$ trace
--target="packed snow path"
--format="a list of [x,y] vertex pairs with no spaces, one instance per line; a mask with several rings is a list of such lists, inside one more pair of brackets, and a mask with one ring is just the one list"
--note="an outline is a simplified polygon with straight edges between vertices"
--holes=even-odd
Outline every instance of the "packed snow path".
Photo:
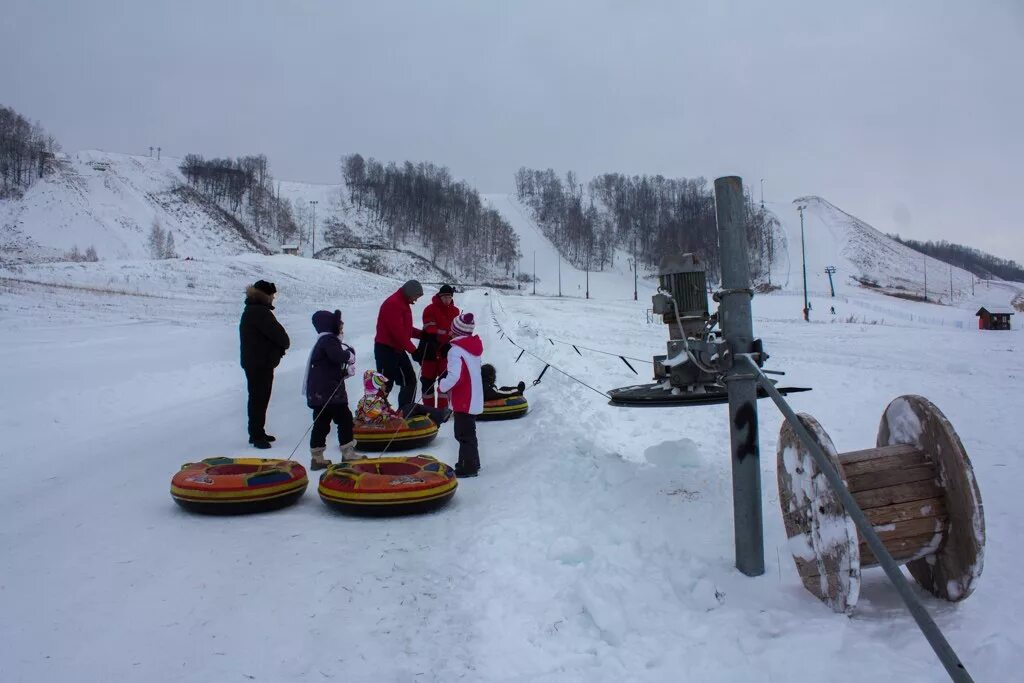
[[[308,315],[317,308],[341,306],[361,371],[372,364],[372,337],[377,305],[396,283],[297,259],[267,261],[281,268],[302,268],[277,303],[294,345],[277,372],[268,425],[279,440],[268,453],[245,446],[243,377],[236,360],[240,289],[260,264],[250,258],[224,269],[220,280],[199,279],[198,288],[220,286],[220,298],[195,298],[185,289],[161,298],[9,285],[0,304],[2,457],[7,470],[0,489],[0,680],[80,680],[262,680],[785,681],[942,680],[943,671],[880,571],[868,570],[855,617],[838,617],[802,589],[790,558],[777,506],[774,447],[781,418],[768,402],[760,406],[767,573],[753,580],[734,571],[726,410],[720,407],[636,410],[613,408],[589,390],[551,371],[528,394],[532,412],[520,421],[480,424],[482,476],[462,482],[451,506],[437,514],[401,519],[355,519],[335,514],[318,501],[314,480],[296,507],[258,516],[220,519],[186,514],[170,501],[168,480],[181,463],[213,455],[286,457],[311,420],[299,391],[303,363],[314,338]],[[974,463],[986,509],[989,545],[979,591],[960,606],[923,598],[977,680],[999,680],[1024,665],[1017,543],[1024,529],[1017,505],[1024,468],[1013,420],[1024,408],[1020,333],[982,334],[970,329],[802,323],[792,321],[793,296],[757,297],[755,329],[790,383],[815,387],[791,402],[818,417],[842,451],[872,442],[883,407],[898,393],[921,393],[936,402],[960,432]],[[547,336],[643,357],[664,349],[665,329],[646,322],[646,303],[471,293],[457,296],[457,304],[478,314],[488,360],[496,365],[500,382],[531,381],[543,367],[496,335],[490,308],[518,343],[595,386],[608,388],[638,381],[618,359],[548,344]],[[448,424],[427,451],[452,464],[458,448]],[[348,382],[351,406],[359,396],[358,382]],[[296,455],[308,463],[305,439]]]

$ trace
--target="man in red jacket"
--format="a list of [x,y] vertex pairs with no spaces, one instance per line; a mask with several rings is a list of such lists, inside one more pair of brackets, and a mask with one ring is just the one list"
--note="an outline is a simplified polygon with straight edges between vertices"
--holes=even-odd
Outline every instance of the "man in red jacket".
[[416,346],[411,342],[411,338],[419,338],[422,331],[413,327],[411,306],[423,295],[423,287],[417,280],[409,280],[383,302],[378,313],[374,351],[377,370],[388,379],[387,394],[397,382],[400,388],[399,396],[397,405],[401,411],[414,402],[416,394],[416,377],[409,354],[415,352]]
[[421,386],[425,401],[427,396],[437,379],[447,368],[446,355],[442,350],[452,338],[451,325],[460,312],[459,308],[455,306],[453,300],[454,288],[450,285],[444,284],[423,311],[423,323],[421,343],[422,352],[421,369]]

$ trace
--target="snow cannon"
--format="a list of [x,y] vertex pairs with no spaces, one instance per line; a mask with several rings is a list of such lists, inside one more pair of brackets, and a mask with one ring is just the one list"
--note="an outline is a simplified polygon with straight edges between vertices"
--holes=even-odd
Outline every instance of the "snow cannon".
[[[653,356],[654,383],[617,388],[608,392],[611,405],[631,407],[653,407],[720,404],[728,402],[728,390],[723,380],[726,370],[722,360],[728,353],[728,347],[715,329],[718,324],[718,313],[710,314],[706,270],[697,255],[690,253],[663,256],[659,266],[659,290],[652,298],[652,312],[661,316],[668,329],[667,354]],[[754,340],[756,356],[763,360],[767,359],[759,340]],[[777,388],[783,394],[809,390],[804,388]],[[768,395],[759,390],[759,399]]]
[[[828,434],[812,416],[802,413],[797,416],[843,480],[853,498],[896,563],[904,564],[920,586],[939,598],[954,602],[967,598],[974,589],[982,571],[985,539],[985,524],[982,500],[970,460],[950,422],[934,404],[919,395],[904,395],[893,400],[883,412],[874,448],[838,454]],[[858,602],[862,569],[880,565],[808,449],[787,421],[782,425],[777,448],[777,472],[779,501],[789,541],[788,545],[805,588],[837,612],[850,613]]]
[[662,316],[663,323],[668,326],[669,338],[666,355],[654,356],[654,379],[668,382],[673,386],[689,393],[700,385],[715,382],[716,374],[691,361],[688,355],[714,352],[715,348],[708,348],[704,341],[715,338],[711,330],[714,326],[708,304],[706,271],[695,254],[686,253],[680,255],[663,257],[659,267],[659,292],[652,297],[652,312]]

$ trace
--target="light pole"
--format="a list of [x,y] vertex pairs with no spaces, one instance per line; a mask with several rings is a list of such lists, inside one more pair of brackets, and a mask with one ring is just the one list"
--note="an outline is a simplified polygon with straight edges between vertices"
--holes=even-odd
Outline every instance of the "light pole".
[[315,242],[316,220],[316,207],[319,201],[315,200],[311,200],[310,202],[312,209],[312,227],[311,231],[312,241],[312,258],[315,258]]
[[634,233],[633,240],[633,259],[634,281],[634,301],[638,300],[637,286],[638,278],[638,266],[636,252],[636,237]]
[[928,301],[927,290],[927,255],[924,255],[923,261],[924,273],[924,297],[925,301]]
[[589,300],[589,270],[591,253],[592,241],[588,242],[588,250],[586,272],[586,289],[585,298]]
[[764,208],[764,191],[763,193],[764,179],[762,178],[760,179],[761,197],[761,202],[760,202],[762,211]]
[[533,256],[533,289],[532,294],[536,296],[536,280],[537,282],[536,273],[536,252],[534,249]]
[[561,256],[559,251],[557,255],[558,257],[558,296],[560,297],[562,296],[561,281],[561,272],[560,268],[561,264]]
[[809,305],[807,291],[806,258],[804,231],[804,211],[807,205],[801,205],[797,207],[800,214],[801,230],[802,271],[803,273],[803,289],[804,301],[803,314],[805,321],[809,321]]

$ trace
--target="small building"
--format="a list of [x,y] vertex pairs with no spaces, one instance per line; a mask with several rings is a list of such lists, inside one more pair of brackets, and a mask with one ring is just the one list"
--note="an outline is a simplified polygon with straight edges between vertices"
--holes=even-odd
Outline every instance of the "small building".
[[976,314],[979,318],[979,329],[986,330],[1012,330],[1010,317],[1014,314],[1014,310],[1007,306],[982,306]]
[[280,246],[282,254],[293,255],[299,255],[299,246],[291,244],[284,244]]

